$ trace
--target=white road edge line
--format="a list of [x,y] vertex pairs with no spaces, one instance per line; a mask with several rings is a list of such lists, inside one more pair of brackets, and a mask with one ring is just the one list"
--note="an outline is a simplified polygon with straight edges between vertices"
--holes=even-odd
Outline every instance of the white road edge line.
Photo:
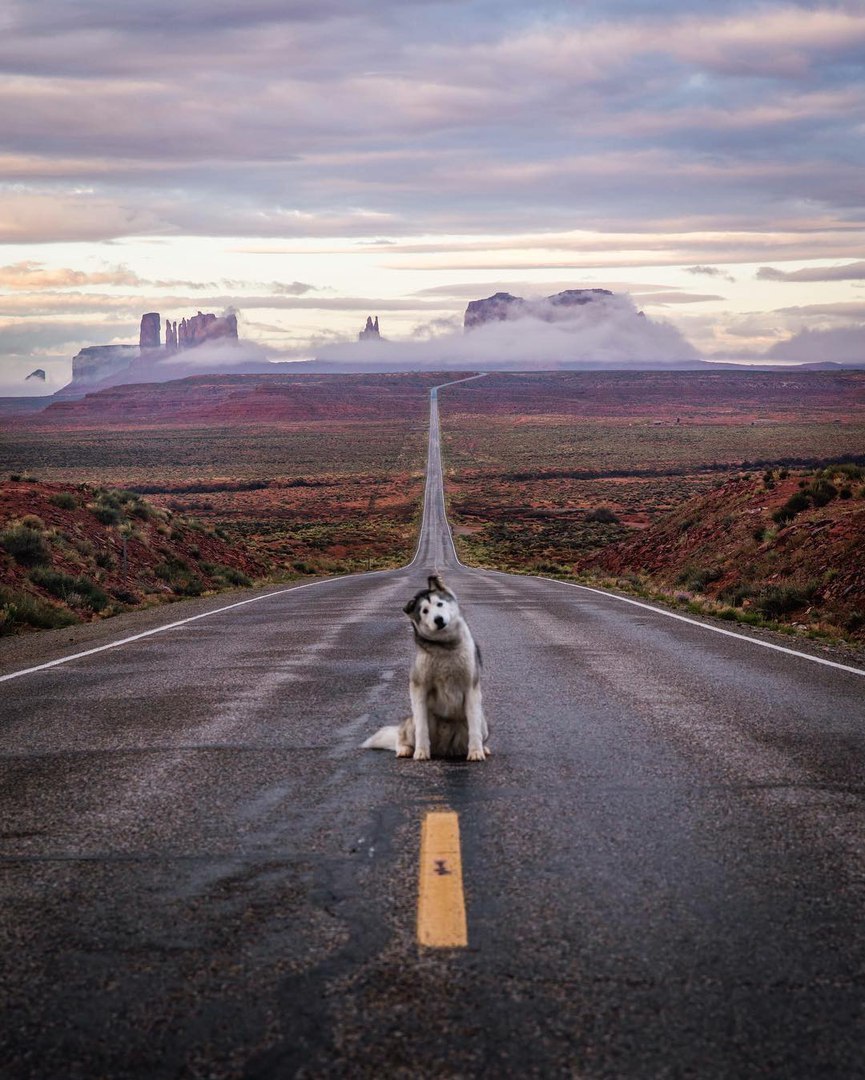
[[[252,603],[329,582],[344,580],[343,578],[330,578],[323,581],[310,582],[305,584],[256,596],[176,621],[103,645],[65,656],[31,667],[0,676],[1,682],[57,666],[111,649],[182,626],[191,622]],[[376,571],[379,573],[388,571]],[[349,577],[357,575],[345,575]]]
[[[439,440],[440,493],[448,536],[457,564],[466,569],[508,577],[521,576],[552,582],[630,604],[685,623],[750,644],[766,648],[860,676],[865,676],[865,670],[836,662],[689,618],[680,614],[604,590],[538,575],[510,575],[503,572],[465,566],[458,557],[452,530],[448,520],[444,500],[443,466]],[[250,598],[162,626],[97,647],[4,675],[0,675],[1,682],[61,665],[167,631],[200,619],[262,600],[319,585],[329,584],[358,576],[372,576],[393,571],[385,570],[312,582]],[[419,532],[418,547],[412,560],[402,569],[409,569],[417,563],[427,512],[427,488],[430,480],[428,474],[425,483],[421,526]],[[437,390],[456,383],[483,377],[486,373],[432,387],[429,393],[436,406],[436,419],[438,423]]]
[[[276,596],[284,595],[310,587],[328,584],[359,576],[370,577],[378,574],[394,572],[392,570],[382,570],[358,574],[352,574],[307,583],[253,597],[167,624],[99,646],[55,659],[47,662],[0,676],[2,682],[55,667],[131,643],[135,641],[180,627],[191,622]],[[418,558],[426,520],[427,508],[427,491],[429,480],[428,474],[425,479],[421,524],[418,536],[418,546],[412,559],[405,567],[396,569],[407,569],[415,565]],[[431,397],[434,401],[433,391],[437,391],[440,387],[481,377],[486,373],[437,385],[429,390]]]
[[[755,638],[704,622],[608,591],[561,580],[535,575],[516,575],[530,579],[547,581],[592,593],[639,607],[660,615],[747,643],[801,658],[819,664],[865,677],[865,670],[816,656],[770,642]],[[482,570],[482,572],[511,577],[515,575],[509,575],[503,572],[492,570]]]
[[[457,563],[464,568],[507,577],[520,576],[535,580],[547,581],[592,593],[639,607],[663,616],[747,643],[769,649],[860,676],[865,676],[865,670],[816,656],[774,643],[755,638],[704,622],[608,591],[579,584],[546,577],[539,575],[510,575],[504,572],[473,567],[468,567],[462,563],[457,554],[453,532],[447,517],[446,506],[443,505],[444,519],[448,526],[448,535]],[[439,458],[442,474],[441,496],[444,503],[443,464],[439,450]],[[436,398],[436,420],[438,420],[438,411]]]

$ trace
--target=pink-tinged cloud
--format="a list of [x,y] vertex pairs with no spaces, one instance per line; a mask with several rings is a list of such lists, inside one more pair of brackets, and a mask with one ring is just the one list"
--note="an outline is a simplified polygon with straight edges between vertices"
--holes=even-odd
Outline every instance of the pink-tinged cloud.
[[18,263],[0,267],[0,288],[35,290],[70,288],[97,285],[135,286],[144,284],[138,275],[126,268],[120,267],[104,271],[88,272],[66,268],[48,268],[29,259]]
[[784,271],[768,266],[760,267],[756,275],[758,279],[764,280],[794,282],[821,282],[854,281],[865,280],[865,260],[841,265],[803,268],[795,271]]

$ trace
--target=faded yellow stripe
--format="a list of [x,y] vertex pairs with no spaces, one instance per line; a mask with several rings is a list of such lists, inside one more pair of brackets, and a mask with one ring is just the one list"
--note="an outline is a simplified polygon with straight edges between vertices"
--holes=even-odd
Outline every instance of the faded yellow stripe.
[[422,824],[417,929],[418,943],[425,946],[444,948],[465,947],[468,943],[462,873],[458,815],[452,811],[428,811]]

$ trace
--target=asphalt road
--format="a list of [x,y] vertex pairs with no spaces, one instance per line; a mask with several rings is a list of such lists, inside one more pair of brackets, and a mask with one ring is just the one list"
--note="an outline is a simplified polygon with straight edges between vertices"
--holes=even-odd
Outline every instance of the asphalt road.
[[[442,509],[434,409],[428,502],[418,557],[403,570],[272,591],[250,603],[221,610],[121,645],[0,682],[0,992],[3,1008],[0,1069],[4,1078],[321,1077],[844,1077],[864,1076],[863,788],[865,677],[591,591],[552,582],[473,571],[457,565]],[[458,592],[483,653],[493,756],[487,763],[422,763],[357,749],[366,734],[407,714],[411,635],[401,607],[435,567]],[[419,831],[425,810],[446,807],[459,813],[470,944],[462,950],[423,950],[415,942]],[[178,620],[179,605],[142,624],[148,631]],[[48,635],[44,657],[63,659],[63,649]]]

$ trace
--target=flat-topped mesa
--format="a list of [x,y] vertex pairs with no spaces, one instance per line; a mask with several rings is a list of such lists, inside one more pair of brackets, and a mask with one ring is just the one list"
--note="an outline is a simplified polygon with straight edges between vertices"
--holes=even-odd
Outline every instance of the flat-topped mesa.
[[373,316],[368,316],[366,322],[364,329],[358,335],[358,341],[371,340],[380,340],[379,320],[377,315],[373,320]]
[[464,329],[468,330],[492,321],[503,321],[517,316],[525,303],[522,299],[506,292],[499,292],[485,299],[470,301],[466,308],[464,319]]
[[612,296],[613,294],[610,290],[599,288],[591,289],[569,289],[547,297],[550,304],[557,307],[566,306],[578,306],[593,302],[603,296]]
[[581,306],[614,295],[607,289],[569,289],[540,300],[527,300],[505,292],[499,292],[485,299],[470,301],[466,308],[464,319],[464,330],[470,330],[490,322],[503,321],[525,316],[550,321],[552,314],[549,308],[564,308]]

